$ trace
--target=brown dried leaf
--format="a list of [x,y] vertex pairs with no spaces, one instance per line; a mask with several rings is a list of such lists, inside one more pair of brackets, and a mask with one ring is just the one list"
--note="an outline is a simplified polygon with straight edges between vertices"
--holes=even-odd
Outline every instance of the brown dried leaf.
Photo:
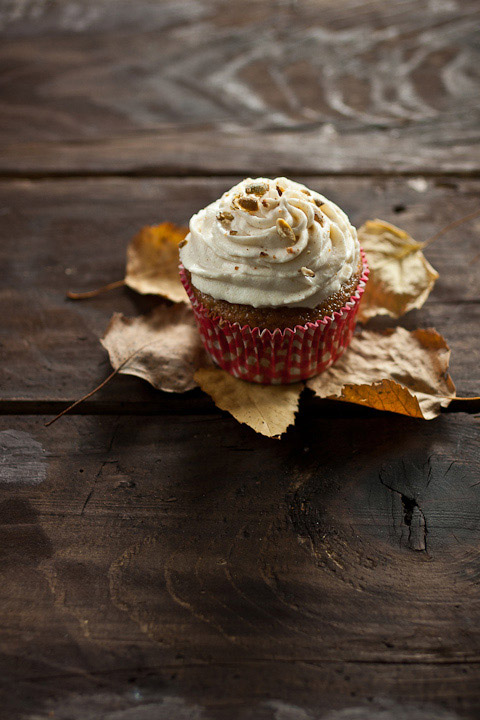
[[169,392],[184,392],[195,387],[194,374],[198,367],[209,364],[191,310],[183,305],[157,307],[148,315],[131,318],[116,312],[112,317],[101,342],[108,352],[111,363],[114,369],[120,368],[118,373],[134,375],[146,380],[158,389]]
[[127,262],[125,282],[130,288],[142,294],[151,294],[160,295],[173,301],[188,303],[188,297],[180,281],[178,273],[179,257],[179,246],[187,234],[189,229],[178,227],[172,223],[166,222],[159,225],[145,227],[133,238],[127,249]]
[[361,302],[358,319],[363,322],[376,315],[387,315],[397,318],[414,308],[421,308],[431,291],[437,278],[438,274],[425,258],[422,252],[425,243],[418,242],[398,227],[378,219],[366,222],[358,231],[359,241],[366,254],[370,270],[370,278]]
[[218,407],[229,412],[236,420],[249,426],[256,432],[269,437],[277,437],[284,433],[293,422],[298,408],[299,398],[304,386],[300,383],[289,385],[264,385],[251,383],[234,378],[225,371],[213,367],[199,369],[195,374],[195,379],[203,390],[210,395]]
[[433,329],[418,329],[410,332],[402,328],[382,332],[365,330],[355,335],[349,348],[333,366],[322,374],[308,381],[307,385],[320,397],[338,399],[410,416],[431,419],[439,415],[441,407],[446,407],[455,396],[455,387],[448,373],[450,351],[443,337]]

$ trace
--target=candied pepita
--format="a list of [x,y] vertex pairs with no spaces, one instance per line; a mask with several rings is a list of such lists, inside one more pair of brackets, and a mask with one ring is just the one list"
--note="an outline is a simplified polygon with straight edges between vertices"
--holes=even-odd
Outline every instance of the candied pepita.
[[300,270],[305,277],[315,277],[315,272],[310,269],[306,267],[301,267]]
[[245,188],[246,193],[249,194],[253,194],[259,197],[263,196],[267,191],[268,190],[267,186],[266,186],[262,184],[253,184]]
[[282,218],[278,218],[276,222],[276,228],[279,235],[283,238],[287,240],[292,243],[295,243],[297,239],[293,230],[289,223]]
[[222,223],[226,223],[231,222],[234,218],[233,214],[227,211],[222,211],[217,214],[217,220]]
[[238,200],[238,204],[245,210],[249,212],[254,212],[258,210],[258,202],[256,199],[249,197],[243,197]]

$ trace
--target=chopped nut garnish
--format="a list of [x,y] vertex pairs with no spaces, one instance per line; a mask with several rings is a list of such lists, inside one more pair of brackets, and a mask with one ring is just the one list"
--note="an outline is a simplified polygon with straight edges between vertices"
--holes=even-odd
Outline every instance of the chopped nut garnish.
[[238,270],[239,268],[239,266],[235,266],[235,270]]
[[268,207],[268,203],[269,204],[267,200],[263,199],[265,200],[262,200],[262,204],[264,207]]
[[261,251],[260,254],[261,257],[267,257],[268,255],[268,253],[263,251]]
[[321,201],[316,198],[315,197],[314,201],[317,206],[317,207],[321,208],[325,203]]
[[230,212],[226,211],[222,211],[217,214],[217,218],[221,223],[230,222],[234,219],[234,217]]
[[283,218],[279,218],[276,222],[276,228],[279,235],[283,238],[287,240],[292,243],[295,243],[297,239],[293,230],[291,226]]
[[289,254],[295,254],[295,251],[293,247],[287,247],[286,249]]
[[283,196],[282,195],[284,191],[285,190],[278,185],[276,187],[277,192],[279,196]]
[[238,204],[245,210],[249,212],[253,212],[258,210],[258,202],[256,199],[248,197],[243,197],[239,199]]
[[301,267],[301,269],[300,269],[304,276],[309,277],[315,277],[315,272],[310,269],[306,267]]
[[229,234],[232,235],[237,235],[238,233],[238,231],[232,230],[230,230]]
[[179,248],[183,248],[187,243],[188,241],[186,239],[182,239],[179,244],[178,246]]
[[248,186],[245,190],[247,194],[253,194],[260,197],[264,195],[267,191],[268,187],[262,184],[256,184],[258,185],[252,185]]
[[302,189],[301,192],[305,194],[310,196],[311,195],[310,191],[306,190],[307,189]]

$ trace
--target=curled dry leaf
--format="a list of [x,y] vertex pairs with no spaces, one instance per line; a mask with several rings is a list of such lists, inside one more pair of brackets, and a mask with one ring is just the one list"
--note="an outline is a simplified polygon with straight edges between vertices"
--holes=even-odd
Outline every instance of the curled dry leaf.
[[229,412],[237,420],[248,425],[256,432],[269,437],[277,437],[284,433],[290,425],[294,423],[300,396],[304,385],[300,383],[289,385],[263,385],[251,383],[234,378],[225,371],[213,367],[199,369],[195,374],[195,379],[203,390],[210,395],[218,407]]
[[443,337],[433,329],[418,329],[410,332],[402,328],[381,332],[364,330],[355,335],[349,348],[331,368],[322,374],[308,381],[307,385],[319,397],[343,400],[379,409],[431,420],[440,413],[441,407],[446,407],[455,396],[455,387],[448,373],[450,351]]
[[160,295],[173,301],[188,303],[188,297],[180,281],[178,273],[179,257],[179,245],[188,233],[188,228],[180,228],[168,222],[159,225],[144,227],[132,240],[127,249],[127,261],[125,283],[132,289],[142,294],[153,294]]
[[359,310],[359,321],[364,322],[376,315],[387,315],[397,318],[412,309],[421,307],[430,293],[437,278],[438,274],[425,258],[422,251],[425,244],[416,241],[404,231],[393,225],[377,219],[372,221],[367,221],[358,231],[359,240],[366,254],[370,270],[370,277]]
[[183,305],[159,306],[148,315],[131,318],[116,312],[112,317],[101,342],[108,352],[111,364],[119,373],[134,375],[146,380],[158,389],[169,392],[184,392],[195,387],[194,374],[198,367],[209,363],[198,333],[191,310]]

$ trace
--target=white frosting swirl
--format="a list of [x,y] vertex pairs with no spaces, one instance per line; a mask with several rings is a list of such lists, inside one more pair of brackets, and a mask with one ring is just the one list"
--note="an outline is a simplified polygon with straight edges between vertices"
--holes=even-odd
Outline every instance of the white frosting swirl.
[[221,198],[201,210],[190,219],[190,231],[180,252],[181,261],[191,275],[193,285],[200,291],[235,304],[246,304],[255,307],[277,307],[281,306],[314,308],[335,292],[357,272],[360,250],[356,231],[340,208],[320,194],[308,189],[303,185],[281,177],[273,180],[264,178],[246,179],[226,192]]

